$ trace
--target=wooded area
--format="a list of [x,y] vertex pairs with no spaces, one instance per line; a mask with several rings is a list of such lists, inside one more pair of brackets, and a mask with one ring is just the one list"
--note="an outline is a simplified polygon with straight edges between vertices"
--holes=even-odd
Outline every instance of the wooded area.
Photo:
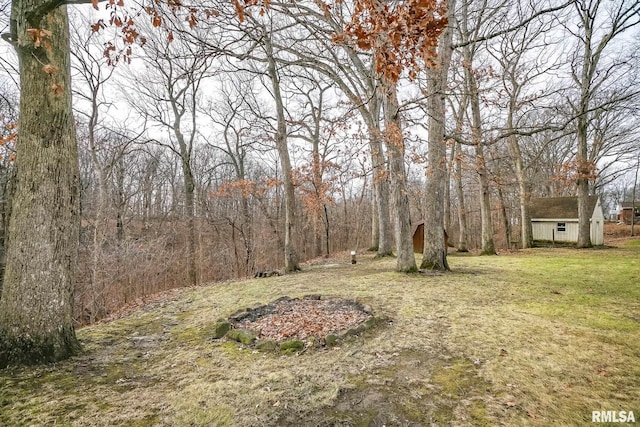
[[[185,5],[178,0],[139,5],[113,1],[76,6],[50,0],[0,0],[0,32],[4,38],[0,60],[1,207],[4,276],[0,297],[0,364],[55,360],[75,351],[74,326],[91,323],[144,296],[173,288],[249,276],[266,269],[299,270],[301,261],[346,250],[374,250],[381,258],[395,253],[397,271],[416,271],[410,224],[424,219],[425,242],[421,268],[448,269],[443,228],[459,251],[528,248],[532,242],[527,206],[532,197],[578,195],[580,222],[579,247],[591,247],[586,202],[589,195],[600,194],[606,212],[613,214],[619,204],[637,198],[640,44],[640,5],[623,0],[513,1],[463,0],[239,2],[220,1]],[[24,347],[30,356],[22,357],[16,347]]]

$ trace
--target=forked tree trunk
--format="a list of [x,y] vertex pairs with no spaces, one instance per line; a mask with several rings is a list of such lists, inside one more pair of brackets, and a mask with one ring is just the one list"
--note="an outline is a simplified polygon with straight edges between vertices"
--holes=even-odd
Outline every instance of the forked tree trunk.
[[379,130],[370,131],[370,146],[372,153],[372,164],[374,172],[373,182],[375,194],[378,230],[378,241],[376,258],[391,256],[393,253],[392,247],[393,241],[390,218],[390,209],[389,200],[390,194],[388,176],[388,172],[385,166],[385,160],[379,134]]
[[[424,269],[443,270],[449,270],[447,258],[447,249],[444,234],[444,214],[446,171],[446,142],[444,137],[445,133],[445,91],[451,56],[452,29],[449,25],[441,34],[438,43],[438,50],[435,67],[428,70],[428,87],[430,96],[428,102],[429,119],[428,150],[429,172],[427,178],[425,196],[428,202],[425,211],[423,258],[420,267]],[[447,13],[450,24],[455,7],[455,0],[447,0]]]
[[388,152],[392,199],[394,204],[394,224],[397,255],[396,271],[403,272],[416,272],[417,268],[413,248],[412,231],[410,215],[410,209],[404,160],[405,149],[398,103],[396,85],[387,82],[384,87],[385,106],[384,110],[385,124],[385,140]]
[[[80,349],[73,326],[73,301],[79,233],[79,171],[75,131],[71,103],[68,21],[66,7],[61,6],[51,10],[41,10],[45,3],[41,1],[14,0],[12,4],[12,18],[17,24],[16,33],[12,34],[20,62],[21,92],[19,129],[20,135],[17,146],[16,165],[18,170],[17,183],[9,229],[9,244],[2,299],[0,303],[0,365],[41,363],[64,359]],[[48,30],[51,35],[41,31],[38,39],[34,30]]]
[[276,105],[277,120],[276,143],[276,147],[281,161],[285,202],[285,236],[284,240],[285,272],[292,272],[300,270],[297,252],[294,243],[294,235],[296,227],[296,219],[295,215],[296,209],[295,193],[292,178],[292,170],[288,148],[286,122],[278,72],[271,42],[270,37],[266,34],[263,39],[267,58],[268,72],[272,84],[274,100]]
[[486,164],[484,146],[484,142],[482,136],[482,121],[480,111],[480,106],[479,91],[472,68],[472,58],[468,52],[465,56],[467,64],[465,67],[465,73],[467,85],[469,92],[472,117],[472,136],[476,157],[476,169],[478,176],[481,192],[480,204],[481,212],[481,253],[484,255],[494,255],[496,254],[493,236],[493,225],[491,215],[489,176]]

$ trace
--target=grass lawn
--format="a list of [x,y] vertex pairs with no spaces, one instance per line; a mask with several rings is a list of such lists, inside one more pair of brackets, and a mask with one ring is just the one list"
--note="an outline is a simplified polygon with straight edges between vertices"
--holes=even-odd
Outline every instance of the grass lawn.
[[[393,272],[394,260],[373,260],[372,255],[360,256],[356,265],[350,265],[346,256],[339,265],[314,265],[299,274],[218,284],[182,291],[173,300],[155,302],[120,319],[77,331],[86,353],[66,362],[38,368],[14,368],[0,371],[0,425],[244,426],[277,426],[568,425],[587,425],[596,410],[631,411],[640,419],[640,244],[630,242],[617,248],[585,250],[543,248],[492,257],[450,254],[451,273],[406,275]],[[361,335],[344,340],[338,347],[317,349],[294,355],[255,352],[228,341],[210,339],[214,323],[240,308],[266,303],[284,295],[295,297],[313,293],[358,299],[389,320]]]

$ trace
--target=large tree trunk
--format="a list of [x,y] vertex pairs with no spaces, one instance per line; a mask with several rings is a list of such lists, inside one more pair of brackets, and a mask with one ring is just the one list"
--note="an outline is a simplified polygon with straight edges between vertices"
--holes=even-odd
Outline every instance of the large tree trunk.
[[379,246],[380,237],[380,233],[378,219],[378,209],[376,193],[375,180],[372,179],[372,199],[371,214],[372,218],[371,227],[371,244],[369,250],[372,251],[377,251]]
[[503,223],[504,232],[506,248],[511,250],[512,234],[511,227],[505,201],[504,194],[500,182],[497,186],[498,195],[500,204],[501,215]]
[[373,234],[372,243],[372,247],[375,248],[377,258],[385,257],[393,255],[393,238],[390,219],[389,190],[389,179],[381,138],[381,133],[379,127],[379,121],[380,109],[379,94],[370,94],[370,98],[368,104],[368,109],[360,109],[361,114],[367,125],[367,127],[373,172],[373,186],[375,205],[374,209],[375,219],[374,223],[377,227],[377,232]]
[[394,203],[394,214],[395,236],[397,255],[396,271],[403,272],[416,272],[417,268],[413,250],[412,229],[410,215],[410,209],[404,160],[404,140],[399,112],[399,108],[396,85],[388,82],[384,86],[385,140],[388,152],[392,199]]
[[493,224],[491,214],[490,193],[488,172],[486,166],[484,154],[484,144],[481,139],[477,139],[475,147],[476,153],[476,167],[479,179],[481,191],[481,198],[480,202],[481,214],[481,254],[486,255],[494,255],[496,254],[493,236]]
[[[532,247],[532,228],[528,211],[529,197],[529,190],[526,180],[525,169],[523,163],[521,151],[516,136],[514,135],[509,137],[508,141],[511,154],[514,160],[516,179],[518,184],[519,194],[520,220],[521,236],[521,248],[524,249]],[[509,116],[508,130],[513,130],[511,116]]]
[[481,192],[480,206],[481,210],[481,253],[484,255],[494,255],[496,254],[493,236],[493,226],[491,214],[489,178],[485,159],[484,142],[482,136],[482,122],[480,110],[480,102],[479,91],[472,66],[472,59],[469,49],[465,49],[465,78],[469,94],[469,98],[472,115],[472,138],[476,156],[476,170],[478,175]]
[[376,257],[382,257],[391,256],[393,253],[392,247],[393,241],[390,218],[390,209],[389,200],[390,194],[388,177],[388,173],[385,166],[385,159],[382,150],[382,146],[378,129],[370,130],[369,140],[374,173],[373,182],[375,194],[378,230],[378,241]]
[[185,198],[185,212],[187,223],[187,268],[189,284],[193,286],[197,285],[196,246],[196,227],[194,215],[195,207],[194,192],[195,194],[195,180],[191,169],[190,156],[186,158],[182,158],[182,169],[184,178]]
[[[435,67],[428,70],[428,91],[430,95],[428,102],[429,121],[428,150],[429,172],[427,178],[425,197],[428,201],[425,211],[423,259],[421,263],[421,269],[449,270],[447,259],[447,249],[444,234],[444,213],[446,174],[445,108],[445,92],[449,67],[451,59],[452,28],[448,26],[441,34],[438,43],[438,51]],[[447,14],[451,23],[451,18],[455,8],[455,0],[447,0]]]
[[300,270],[298,258],[294,243],[294,235],[296,227],[296,219],[295,214],[296,208],[295,193],[292,178],[292,170],[288,148],[287,137],[286,121],[277,68],[270,37],[266,34],[264,38],[264,43],[268,64],[268,73],[272,84],[274,100],[276,104],[277,120],[276,145],[282,167],[283,182],[285,202],[285,237],[284,241],[285,263],[285,272],[292,272]]
[[[42,1],[14,0],[12,4],[12,18],[17,24],[16,31],[12,36],[20,59],[21,90],[19,139],[16,160],[18,179],[9,229],[9,244],[2,299],[0,303],[0,365],[42,363],[58,360],[74,354],[79,348],[73,325],[73,301],[79,233],[79,171],[75,131],[71,103],[68,21],[66,7],[62,6],[49,11],[41,9],[44,5]],[[40,44],[34,43],[33,28],[52,32],[49,38],[41,32]]]
[[458,202],[458,214],[459,234],[457,246],[458,252],[468,252],[467,239],[467,215],[465,207],[465,202],[462,178],[462,156],[461,145],[458,143],[456,144],[458,153],[455,160],[455,185]]
[[184,214],[186,218],[187,234],[187,251],[186,256],[188,281],[191,286],[197,285],[196,245],[195,210],[195,180],[191,166],[192,158],[192,138],[188,143],[181,131],[181,117],[178,113],[178,107],[172,98],[172,107],[174,111],[174,123],[173,130],[178,142],[180,151],[179,155],[181,168],[183,176],[184,196],[185,207]]
[[96,134],[96,126],[98,122],[98,109],[94,96],[88,127],[88,138],[91,162],[97,174],[98,182],[98,188],[97,209],[95,217],[93,243],[93,251],[90,287],[91,298],[89,310],[89,322],[91,323],[106,316],[106,279],[101,267],[101,263],[111,241],[110,237],[108,220],[109,208],[109,194],[108,167],[102,164],[98,156],[98,149],[95,138]]
[[583,91],[581,105],[581,114],[578,118],[577,132],[578,148],[576,155],[577,163],[577,171],[578,175],[577,182],[578,212],[578,235],[577,248],[587,248],[592,246],[590,235],[590,219],[592,212],[588,212],[589,183],[589,179],[593,172],[590,168],[591,163],[588,160],[588,137],[587,133],[588,129],[587,115],[589,104],[587,92],[588,88],[583,87]]

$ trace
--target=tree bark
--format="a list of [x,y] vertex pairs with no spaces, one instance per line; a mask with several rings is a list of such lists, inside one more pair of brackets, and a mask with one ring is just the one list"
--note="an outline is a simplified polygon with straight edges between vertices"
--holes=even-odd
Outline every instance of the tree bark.
[[[514,160],[516,179],[518,184],[519,194],[520,221],[521,235],[521,248],[524,249],[532,247],[532,228],[528,209],[530,194],[526,178],[525,169],[523,163],[522,155],[516,135],[509,136],[508,142],[512,157]],[[512,118],[510,113],[508,120],[508,129],[513,131]]]
[[287,139],[287,132],[283,101],[280,88],[280,82],[270,37],[266,34],[263,39],[267,61],[268,74],[272,84],[274,100],[276,104],[277,119],[276,144],[282,167],[283,182],[285,201],[285,235],[284,244],[285,266],[285,272],[293,272],[300,270],[297,252],[295,248],[294,239],[296,228],[296,219],[295,214],[296,210],[295,191],[292,179],[292,170],[288,148]]
[[494,255],[496,254],[493,236],[493,225],[491,215],[490,192],[488,171],[486,166],[484,146],[484,142],[482,136],[482,122],[480,110],[480,104],[479,89],[473,71],[473,66],[471,53],[469,48],[463,48],[466,65],[464,66],[466,84],[469,94],[469,98],[472,115],[472,141],[475,148],[476,160],[476,169],[478,176],[481,192],[480,206],[481,210],[481,254],[486,255]]
[[[9,229],[9,242],[2,300],[0,300],[0,367],[15,364],[45,363],[65,358],[80,350],[73,326],[73,301],[79,233],[79,170],[74,122],[71,105],[68,17],[64,5],[54,8],[39,0],[15,0],[12,4],[12,18],[16,25],[12,38],[17,50],[20,63],[21,85],[20,117],[19,122],[20,135],[16,154],[17,183]],[[36,43],[34,29],[51,31],[50,37],[40,31],[40,43]]]
[[377,252],[379,245],[380,237],[380,233],[378,219],[378,206],[377,202],[375,180],[372,179],[372,199],[371,214],[372,218],[371,227],[371,244],[369,250]]
[[[426,187],[425,196],[428,201],[425,211],[423,257],[420,268],[447,271],[449,267],[447,260],[447,249],[444,234],[444,213],[446,174],[445,108],[445,93],[452,52],[451,46],[453,33],[449,25],[441,34],[438,43],[438,49],[435,67],[428,70],[428,91],[430,95],[428,102],[429,127],[428,142],[428,154],[429,170]],[[447,12],[449,23],[453,22],[452,18],[455,8],[455,0],[447,0]]]
[[397,256],[396,271],[403,272],[413,272],[417,271],[413,246],[410,209],[404,160],[405,151],[397,93],[397,86],[389,82],[385,82],[383,89],[384,98],[385,140],[388,152],[392,199],[394,204],[394,225]]
[[498,182],[497,188],[499,201],[500,203],[500,207],[503,224],[505,238],[506,248],[511,249],[512,234],[511,227],[504,197],[504,193],[502,189],[502,184]]
[[376,257],[379,258],[393,255],[392,247],[393,241],[390,218],[390,210],[389,199],[390,195],[388,175],[385,165],[386,164],[380,139],[380,131],[376,128],[369,130],[369,142],[371,151],[372,163],[374,173],[373,182],[375,194],[378,230],[378,241]]
[[462,176],[462,157],[461,144],[456,143],[458,154],[455,161],[455,173],[456,193],[458,201],[458,212],[459,234],[457,249],[458,252],[468,252],[467,239],[467,217],[463,187]]

